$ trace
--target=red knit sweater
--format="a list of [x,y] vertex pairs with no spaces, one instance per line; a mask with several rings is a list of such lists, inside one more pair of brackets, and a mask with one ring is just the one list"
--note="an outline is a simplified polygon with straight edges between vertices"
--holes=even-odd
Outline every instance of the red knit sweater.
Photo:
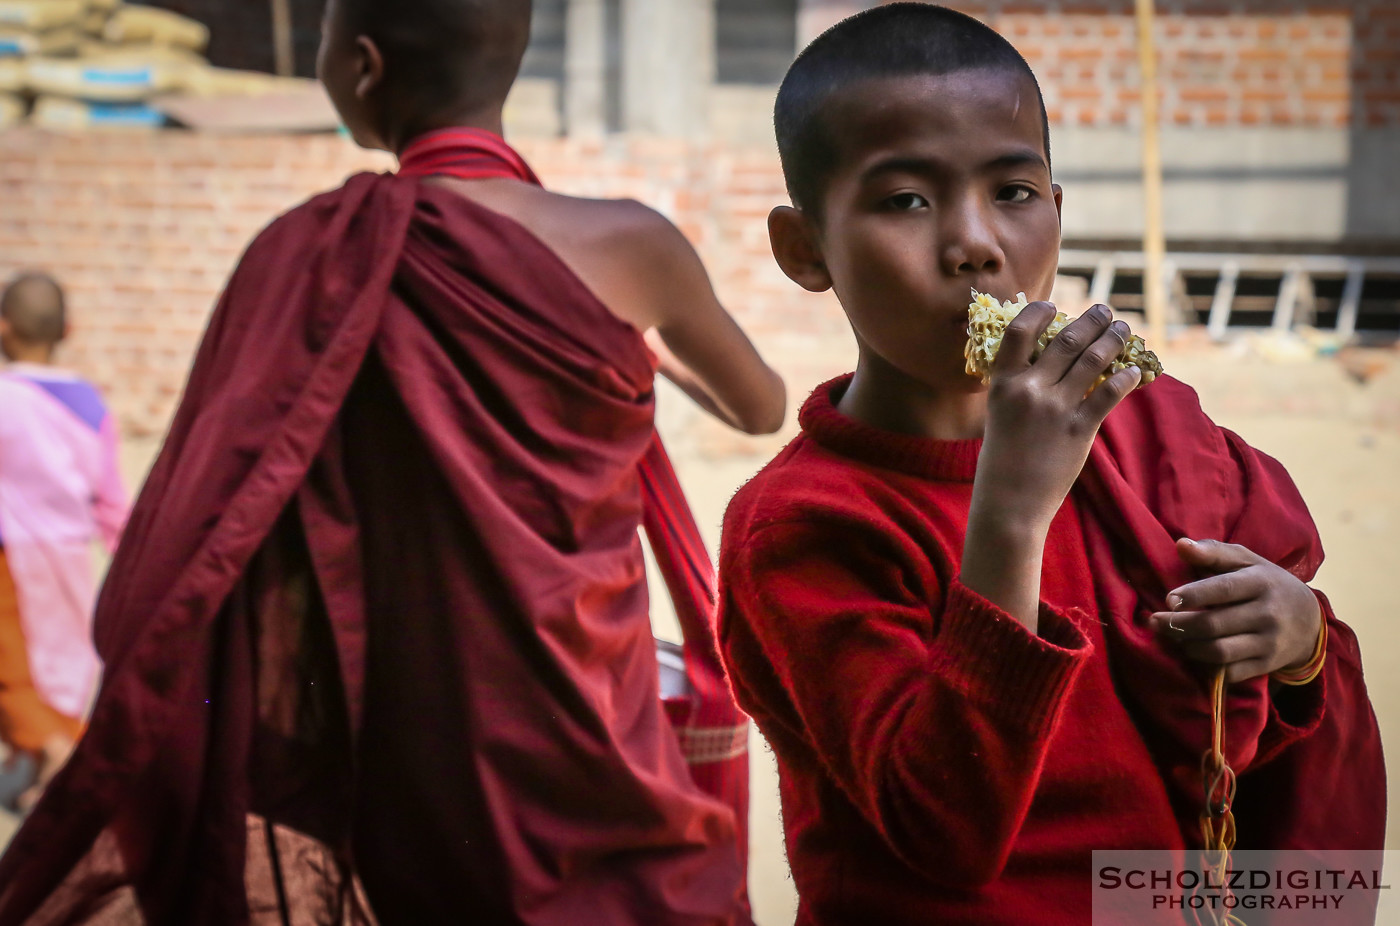
[[799,924],[1087,924],[1091,917],[1091,850],[1182,847],[1183,840],[1160,773],[1113,684],[1089,569],[1079,512],[1067,502],[1055,517],[1045,546],[1039,637],[956,579],[980,440],[938,441],[888,433],[855,422],[834,409],[843,380],[818,389],[800,413],[803,433],[736,496],[726,515],[721,563],[721,646],[740,703],[755,719],[777,755],[788,855],[800,898]]

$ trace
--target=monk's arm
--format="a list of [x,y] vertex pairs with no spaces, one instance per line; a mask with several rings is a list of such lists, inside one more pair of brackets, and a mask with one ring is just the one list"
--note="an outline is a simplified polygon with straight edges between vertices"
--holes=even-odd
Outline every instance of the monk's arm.
[[638,206],[628,211],[629,273],[636,282],[635,295],[641,307],[638,327],[655,329],[656,337],[651,340],[661,362],[660,371],[706,410],[733,427],[748,433],[772,433],[782,426],[786,407],[786,391],[781,377],[765,362],[744,332],[719,302],[705,268],[693,247],[674,225],[654,211]]

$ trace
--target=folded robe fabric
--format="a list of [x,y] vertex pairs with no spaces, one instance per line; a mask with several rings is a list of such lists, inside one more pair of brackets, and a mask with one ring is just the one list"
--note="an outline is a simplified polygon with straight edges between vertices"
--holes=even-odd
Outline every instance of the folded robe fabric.
[[[1174,544],[1181,537],[1238,543],[1310,582],[1323,559],[1322,544],[1304,502],[1282,465],[1207,419],[1193,390],[1168,376],[1132,394],[1104,423],[1073,497],[1099,514],[1085,525],[1116,524],[1117,532],[1085,529],[1092,559],[1118,565],[1094,573],[1117,683],[1165,773],[1185,834],[1199,834],[1197,819],[1205,802],[1200,759],[1212,740],[1209,668],[1188,663],[1152,628],[1148,615],[1165,609],[1166,593],[1199,577],[1181,561]],[[1329,630],[1328,658],[1322,676],[1300,689],[1272,684],[1264,677],[1227,687],[1226,757],[1239,776],[1235,811],[1240,849],[1373,850],[1383,846],[1385,826],[1385,771],[1377,722],[1366,691],[1356,637],[1317,593]]]
[[[743,916],[733,812],[696,789],[661,707],[637,527],[643,513],[637,465],[652,438],[652,363],[637,332],[611,315],[545,246],[511,221],[416,178],[362,175],[280,218],[251,245],[215,311],[171,432],[134,511],[98,605],[95,636],[107,669],[88,733],[0,862],[0,924],[76,922],[104,910],[138,909],[148,922],[239,923],[248,921],[249,813],[264,815],[270,836],[289,826],[325,845],[331,874],[358,876],[381,922],[446,922],[467,906],[485,921],[535,923],[721,923]],[[294,766],[307,777],[298,783],[272,772]]]
[[[747,746],[749,720],[734,702],[718,653],[715,628],[717,603],[715,569],[666,451],[657,433],[638,463],[643,497],[643,525],[684,637],[683,658],[688,691],[666,695],[664,703],[694,780],[701,790],[725,803],[734,813],[741,864],[747,868],[749,768]],[[399,176],[445,176],[460,179],[508,178],[539,186],[542,182],[522,156],[495,133],[465,126],[434,130],[416,137],[399,155]]]

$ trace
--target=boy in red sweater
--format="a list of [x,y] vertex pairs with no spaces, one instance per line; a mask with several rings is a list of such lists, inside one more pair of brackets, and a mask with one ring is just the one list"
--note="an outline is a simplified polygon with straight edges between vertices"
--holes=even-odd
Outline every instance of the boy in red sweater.
[[1007,330],[988,388],[963,371],[969,290],[1044,300],[1056,275],[1061,191],[1051,180],[1047,122],[1037,83],[1021,56],[991,29],[964,15],[925,4],[892,3],[849,18],[813,42],[793,64],[779,92],[775,123],[792,206],[774,208],[768,223],[775,257],[789,277],[810,291],[835,290],[857,335],[857,370],[818,388],[800,413],[802,434],[737,495],[726,515],[721,563],[721,647],[740,701],[777,753],[788,855],[800,898],[799,924],[1087,923],[1091,917],[1091,850],[1178,849],[1201,844],[1201,752],[1211,743],[1210,677],[1227,667],[1226,757],[1240,776],[1235,813],[1242,847],[1369,848],[1382,844],[1385,776],[1354,637],[1307,584],[1322,556],[1313,523],[1282,467],[1207,420],[1189,388],[1165,376],[1139,390],[1140,372],[1129,367],[1088,391],[1128,340],[1128,326],[1098,305],[1067,327],[1033,363],[1032,347],[1055,313],[1050,303],[1034,301]]

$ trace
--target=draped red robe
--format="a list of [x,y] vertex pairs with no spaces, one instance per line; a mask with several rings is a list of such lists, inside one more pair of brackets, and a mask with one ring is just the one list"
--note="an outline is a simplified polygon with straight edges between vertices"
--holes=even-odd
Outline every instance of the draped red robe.
[[116,921],[190,924],[299,921],[369,923],[365,895],[381,922],[590,923],[723,923],[742,917],[734,813],[696,790],[661,708],[637,528],[643,510],[636,467],[652,436],[652,363],[637,331],[613,317],[547,247],[517,225],[444,189],[406,177],[362,175],[280,218],[252,243],[215,311],[171,431],[138,503],[99,602],[95,634],[107,671],[86,738],[0,861],[0,924]]
[[[1166,610],[1165,594],[1197,577],[1175,551],[1176,538],[1213,539],[1239,544],[1283,567],[1305,583],[1313,579],[1323,559],[1322,543],[1305,504],[1283,465],[1207,419],[1193,391],[1168,377],[1134,393],[1104,423],[1074,495],[1099,513],[1093,522],[1116,525],[1117,531],[1085,530],[1090,559],[1105,566],[1095,572],[1096,588],[1118,686],[1161,765],[1189,841],[1199,845],[1198,817],[1206,804],[1201,759],[1211,741],[1210,671],[1182,660],[1175,648],[1163,644],[1147,615]],[[1364,682],[1359,644],[1353,631],[1336,617],[1325,594],[1316,594],[1329,630],[1326,664],[1321,676],[1297,689],[1259,678],[1227,687],[1224,754],[1239,776],[1235,812],[1241,849],[1373,851],[1383,847],[1386,815],[1386,777],[1378,724]]]

